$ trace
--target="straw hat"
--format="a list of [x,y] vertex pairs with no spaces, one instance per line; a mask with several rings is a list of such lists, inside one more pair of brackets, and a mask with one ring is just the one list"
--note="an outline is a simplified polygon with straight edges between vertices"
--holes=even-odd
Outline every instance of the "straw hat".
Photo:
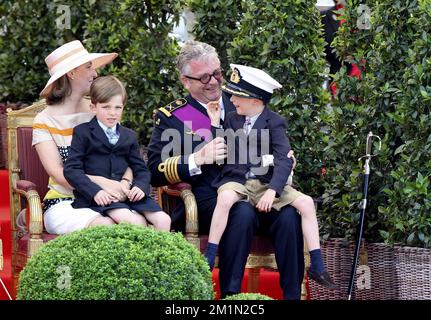
[[117,53],[89,53],[78,39],[67,43],[58,48],[46,57],[45,61],[48,67],[51,76],[45,87],[40,94],[42,96],[47,94],[51,91],[53,82],[54,82],[62,76],[77,67],[90,61],[92,61],[94,69],[99,68],[113,61],[118,55]]

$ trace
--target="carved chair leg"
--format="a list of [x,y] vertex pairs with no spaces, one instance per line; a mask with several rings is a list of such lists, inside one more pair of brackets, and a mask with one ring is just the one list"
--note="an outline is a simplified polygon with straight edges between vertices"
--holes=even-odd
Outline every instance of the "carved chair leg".
[[310,265],[310,257],[309,252],[305,239],[304,240],[304,246],[303,244],[304,252],[304,261],[305,265],[304,272],[304,277],[301,286],[301,300],[308,300],[306,299],[310,296],[309,295],[308,289],[309,289],[307,281],[308,280],[307,275]]

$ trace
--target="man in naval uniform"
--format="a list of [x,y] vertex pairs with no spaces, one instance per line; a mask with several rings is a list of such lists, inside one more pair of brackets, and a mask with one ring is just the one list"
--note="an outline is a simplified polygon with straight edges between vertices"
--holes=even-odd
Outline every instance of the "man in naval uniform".
[[[154,187],[184,182],[189,183],[196,198],[199,218],[199,232],[207,235],[217,199],[217,190],[211,185],[222,168],[217,163],[226,158],[226,146],[223,138],[219,137],[212,140],[210,120],[207,113],[206,105],[211,101],[220,101],[222,122],[226,114],[235,110],[227,95],[221,91],[223,76],[219,58],[215,48],[205,43],[189,40],[183,47],[177,59],[177,66],[182,84],[189,93],[187,97],[175,100],[166,106],[158,109],[155,118],[155,124],[148,150],[148,166],[152,174],[151,182]],[[227,226],[219,245],[219,278],[222,298],[228,295],[239,293],[246,263],[254,233],[259,232],[269,235],[273,240],[277,263],[280,274],[280,283],[285,299],[300,299],[302,281],[304,272],[303,239],[299,215],[294,208],[287,206],[280,211],[260,214],[247,202],[237,202],[230,211]],[[184,221],[184,207],[180,204],[171,216],[174,227],[179,221]]]

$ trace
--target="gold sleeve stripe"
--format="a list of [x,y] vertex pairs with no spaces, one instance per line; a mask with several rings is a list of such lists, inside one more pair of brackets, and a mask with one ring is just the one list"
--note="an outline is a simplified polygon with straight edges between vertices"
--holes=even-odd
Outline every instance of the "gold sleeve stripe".
[[178,163],[180,159],[180,156],[176,156],[172,163],[172,169],[174,170],[172,170],[174,177],[174,179],[177,181],[175,182],[180,182],[181,180],[178,173]]
[[166,165],[165,172],[165,176],[170,184],[174,184],[175,183],[174,180],[171,170],[172,157],[170,158],[169,158],[165,161]]
[[163,107],[162,107],[158,109],[160,111],[168,117],[172,116],[171,115],[171,114],[168,110]]
[[178,173],[178,163],[181,157],[179,156],[174,156],[176,157],[171,157],[167,159],[162,163],[159,164],[158,169],[159,171],[164,173],[166,179],[170,184],[174,184],[180,182],[181,182],[181,180]]
[[65,136],[71,136],[73,133],[73,128],[62,129],[58,129],[54,127],[50,127],[45,124],[36,123],[32,125],[33,129],[40,129],[49,131],[51,134],[55,134]]

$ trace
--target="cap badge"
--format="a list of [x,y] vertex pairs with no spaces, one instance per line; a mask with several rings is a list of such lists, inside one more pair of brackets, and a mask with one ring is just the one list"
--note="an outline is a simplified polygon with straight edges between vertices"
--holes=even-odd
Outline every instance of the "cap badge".
[[231,82],[234,83],[239,83],[240,81],[240,75],[238,69],[235,68],[232,73],[230,79]]

